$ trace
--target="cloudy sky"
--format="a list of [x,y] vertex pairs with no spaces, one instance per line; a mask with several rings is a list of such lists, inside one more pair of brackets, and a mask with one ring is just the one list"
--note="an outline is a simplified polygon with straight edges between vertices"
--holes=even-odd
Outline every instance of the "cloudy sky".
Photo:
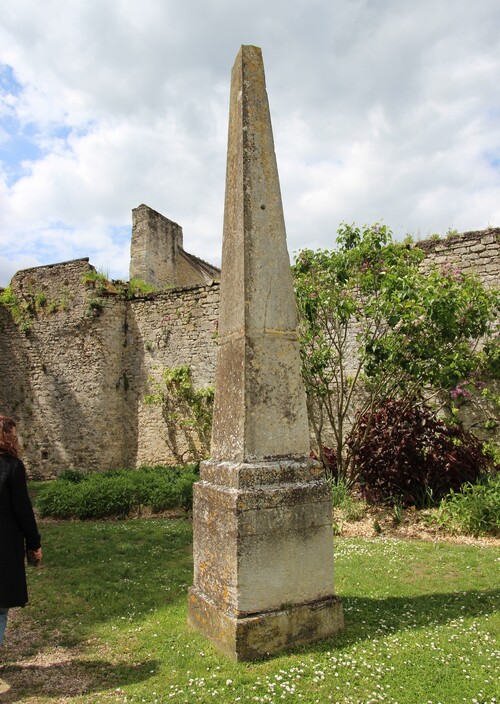
[[220,262],[230,71],[240,44],[255,44],[263,50],[290,252],[303,247],[332,247],[339,222],[372,223],[383,220],[400,238],[410,232],[422,238],[451,229],[481,229],[500,222],[500,0],[153,0],[1,0],[0,13],[0,285],[6,285],[17,269],[87,256],[95,266],[116,278],[128,278],[132,208],[144,202],[183,226],[185,249],[216,264]]

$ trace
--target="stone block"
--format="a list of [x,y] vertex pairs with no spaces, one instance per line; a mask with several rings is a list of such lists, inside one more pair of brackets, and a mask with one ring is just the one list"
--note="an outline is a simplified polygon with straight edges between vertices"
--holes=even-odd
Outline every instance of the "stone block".
[[188,610],[188,623],[211,641],[220,650],[234,660],[242,661],[262,658],[274,653],[289,650],[300,645],[331,637],[344,627],[343,607],[338,597],[332,596],[307,603],[284,605],[278,610],[238,617],[228,612],[222,611],[205,595],[192,586],[189,591]]
[[263,609],[277,609],[284,603],[311,601],[333,595],[333,543],[331,501],[329,488],[325,480],[312,480],[304,482],[239,489],[200,481],[195,485],[193,518],[195,571],[194,584],[214,602],[222,605],[237,614],[250,613]]

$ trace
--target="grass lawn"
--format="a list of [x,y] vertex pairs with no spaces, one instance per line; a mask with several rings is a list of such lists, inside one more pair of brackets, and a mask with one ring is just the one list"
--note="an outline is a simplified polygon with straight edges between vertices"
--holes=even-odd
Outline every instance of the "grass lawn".
[[137,519],[129,521],[42,523],[45,557],[43,568],[29,570],[30,606],[14,613],[6,634],[1,676],[12,684],[12,689],[0,697],[2,702],[125,702],[134,703],[249,702],[358,703],[440,704],[500,702],[500,588],[500,547],[381,539],[335,538],[336,589],[344,604],[347,629],[336,637],[262,662],[237,664],[224,658],[186,625],[186,591],[192,580],[191,523],[182,519]]

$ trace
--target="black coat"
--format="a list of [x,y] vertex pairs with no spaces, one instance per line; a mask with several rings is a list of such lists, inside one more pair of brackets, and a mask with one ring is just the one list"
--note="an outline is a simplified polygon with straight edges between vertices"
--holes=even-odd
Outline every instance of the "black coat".
[[40,548],[41,544],[36,522],[27,489],[25,468],[22,461],[5,454],[0,454],[0,608],[8,608],[18,606],[24,606],[28,600],[25,569],[25,549],[36,550]]

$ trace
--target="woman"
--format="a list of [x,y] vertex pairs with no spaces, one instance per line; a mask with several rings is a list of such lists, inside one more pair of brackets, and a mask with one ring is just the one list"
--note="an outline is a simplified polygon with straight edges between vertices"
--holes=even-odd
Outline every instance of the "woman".
[[41,541],[28,492],[24,465],[18,457],[19,449],[15,421],[5,416],[0,416],[0,645],[1,645],[7,621],[8,609],[12,607],[24,607],[28,600],[25,569],[25,549],[30,563],[39,563],[42,557]]

